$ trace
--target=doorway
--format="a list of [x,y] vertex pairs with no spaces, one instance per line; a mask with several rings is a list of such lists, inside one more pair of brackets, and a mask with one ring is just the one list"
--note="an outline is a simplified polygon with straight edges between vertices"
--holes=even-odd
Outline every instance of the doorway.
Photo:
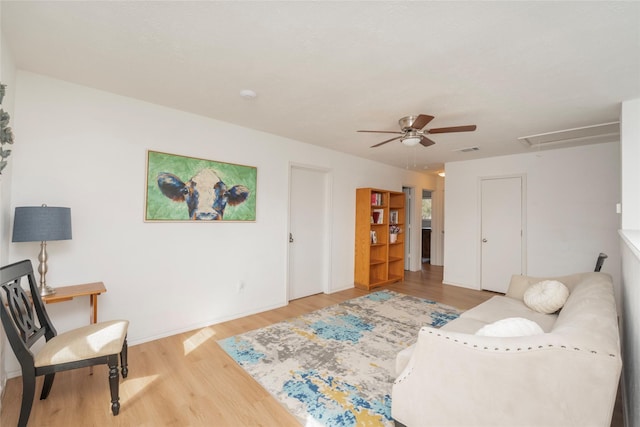
[[481,289],[506,293],[512,274],[525,274],[524,233],[524,188],[525,181],[524,176],[511,176],[509,177],[487,178],[481,179],[480,187],[481,195],[481,234],[480,239],[481,251]]
[[291,165],[290,170],[289,209],[288,261],[289,263],[288,300],[298,299],[303,297],[328,291],[328,285],[330,257],[327,250],[329,241],[330,219],[329,211],[330,189],[330,176],[327,170],[305,166]]
[[432,222],[432,205],[433,207],[432,191],[428,190],[422,190],[421,209],[421,234],[422,238],[421,253],[421,260],[422,264],[431,264],[431,244]]

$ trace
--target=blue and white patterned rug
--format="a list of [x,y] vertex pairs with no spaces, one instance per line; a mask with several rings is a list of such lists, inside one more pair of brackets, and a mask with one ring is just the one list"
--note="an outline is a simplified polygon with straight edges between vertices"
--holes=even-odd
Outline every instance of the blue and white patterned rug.
[[385,290],[354,299],[263,328],[219,341],[220,346],[241,366],[306,426],[392,426],[391,409],[391,390],[395,375],[394,370],[396,353],[415,342],[420,327],[427,325],[439,327],[458,317],[461,311],[435,302]]

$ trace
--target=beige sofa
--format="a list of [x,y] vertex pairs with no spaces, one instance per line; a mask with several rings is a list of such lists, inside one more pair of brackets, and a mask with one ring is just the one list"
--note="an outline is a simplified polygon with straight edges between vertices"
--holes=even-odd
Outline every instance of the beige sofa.
[[[528,287],[545,279],[521,276],[513,276],[506,296],[496,296],[463,314],[440,329],[424,327],[420,330],[416,344],[398,354],[396,361],[397,378],[392,389],[392,417],[398,422],[407,426],[610,426],[622,363],[621,358],[616,308],[611,277],[603,273],[582,273],[554,279],[566,284],[570,294],[559,314],[543,314],[532,310],[524,304],[523,297]],[[502,319],[516,317],[528,319],[537,323],[545,333],[530,336],[502,337],[474,335],[483,326]]]

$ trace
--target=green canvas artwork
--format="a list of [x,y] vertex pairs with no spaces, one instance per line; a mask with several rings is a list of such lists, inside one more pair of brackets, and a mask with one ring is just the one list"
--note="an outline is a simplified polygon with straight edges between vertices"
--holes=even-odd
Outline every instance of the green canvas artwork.
[[145,221],[256,221],[256,197],[257,171],[256,167],[221,162],[153,151],[147,152],[147,167]]

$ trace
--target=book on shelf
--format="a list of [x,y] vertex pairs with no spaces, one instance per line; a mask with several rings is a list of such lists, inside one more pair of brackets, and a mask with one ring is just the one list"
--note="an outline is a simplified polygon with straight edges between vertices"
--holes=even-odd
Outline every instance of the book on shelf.
[[370,231],[370,239],[372,244],[376,244],[377,242],[377,235],[376,231],[372,231],[374,230]]
[[371,205],[374,206],[380,206],[383,204],[382,195],[383,194],[379,193],[372,192],[371,195]]
[[374,209],[373,211],[373,215],[374,223],[377,224],[382,224],[384,223],[384,219],[383,214],[384,216],[384,210],[382,209]]
[[394,210],[390,211],[390,224],[398,224],[398,211]]

